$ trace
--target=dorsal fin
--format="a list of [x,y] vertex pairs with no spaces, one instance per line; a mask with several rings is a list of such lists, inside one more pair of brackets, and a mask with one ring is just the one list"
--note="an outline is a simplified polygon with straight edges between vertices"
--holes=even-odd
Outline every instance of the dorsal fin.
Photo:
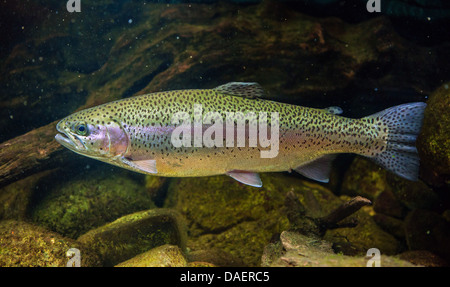
[[225,94],[249,98],[257,98],[262,97],[265,93],[263,89],[258,83],[254,82],[231,82],[214,88],[214,90],[218,91]]

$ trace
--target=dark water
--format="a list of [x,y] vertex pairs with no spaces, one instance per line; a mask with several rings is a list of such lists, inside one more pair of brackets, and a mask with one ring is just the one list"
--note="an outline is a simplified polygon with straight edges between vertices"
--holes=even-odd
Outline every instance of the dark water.
[[[284,200],[266,199],[278,203],[257,205],[258,199],[249,197],[234,200],[235,183],[219,176],[216,183],[203,179],[163,179],[159,181],[75,154],[54,144],[55,122],[76,111],[111,101],[157,91],[197,88],[212,88],[231,81],[257,82],[268,91],[266,98],[286,103],[319,108],[338,106],[344,110],[343,116],[357,118],[369,115],[389,107],[410,102],[426,102],[436,93],[437,111],[443,122],[448,118],[449,109],[446,90],[450,79],[450,6],[447,1],[399,0],[381,1],[381,12],[368,13],[366,0],[341,1],[333,0],[266,1],[102,1],[80,0],[81,12],[67,12],[67,1],[46,0],[2,1],[0,5],[0,132],[2,181],[0,185],[0,202],[5,206],[0,212],[0,219],[29,222],[75,241],[82,234],[134,212],[150,209],[167,208],[175,210],[185,218],[190,250],[219,248],[245,266],[259,266],[262,252],[270,237],[288,228],[286,216],[278,212]],[[423,250],[439,257],[437,265],[445,265],[450,253],[444,242],[450,238],[447,228],[450,221],[448,153],[427,149],[428,143],[437,138],[438,146],[450,139],[430,124],[419,148],[422,164],[419,185],[405,182],[368,163],[360,170],[353,155],[340,155],[334,164],[330,184],[321,184],[333,197],[363,195],[373,201],[379,216],[372,220],[377,229],[388,237],[385,249],[389,255],[398,255],[408,251]],[[233,228],[248,229],[249,238],[262,236],[242,223],[258,222],[258,207],[280,217],[264,228],[266,239],[249,248],[224,238],[234,237]],[[210,191],[215,186],[220,186],[222,194],[231,194],[217,199],[231,206],[229,218],[225,215],[215,216],[215,200],[207,197],[203,201],[195,197]],[[272,189],[285,193],[292,180],[312,182],[298,175],[285,173],[282,180],[275,177]],[[356,241],[357,254],[363,254],[365,246],[374,243]],[[134,256],[129,255],[108,263],[114,265]],[[428,239],[420,234],[424,230],[434,230]],[[401,211],[397,213],[386,212],[392,204]],[[415,225],[410,222],[418,216],[425,219]],[[133,255],[149,250],[149,246],[139,248]],[[213,237],[207,244],[202,241],[208,233]],[[197,215],[190,201],[200,205]],[[327,238],[336,245],[337,235]],[[352,255],[347,249],[337,251]],[[406,229],[399,234],[391,230]],[[0,264],[9,265],[3,257]],[[242,202],[248,202],[252,207],[245,207]],[[329,210],[320,203],[320,210]],[[115,185],[111,178],[121,182]]]

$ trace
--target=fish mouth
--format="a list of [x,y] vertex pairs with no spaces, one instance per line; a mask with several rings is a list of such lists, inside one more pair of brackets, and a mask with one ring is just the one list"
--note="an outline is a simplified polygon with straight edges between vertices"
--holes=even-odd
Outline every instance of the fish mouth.
[[67,132],[60,127],[60,123],[58,123],[56,127],[57,131],[59,132],[55,137],[56,141],[65,147],[72,150],[80,151],[87,150],[87,149],[83,142],[77,137]]

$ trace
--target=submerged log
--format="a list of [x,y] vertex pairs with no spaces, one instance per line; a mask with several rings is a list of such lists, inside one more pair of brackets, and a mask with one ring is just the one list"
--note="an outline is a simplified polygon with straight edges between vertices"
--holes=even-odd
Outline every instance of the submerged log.
[[70,155],[70,152],[64,149],[54,138],[57,132],[55,128],[57,122],[56,121],[47,125],[31,131],[23,135],[14,138],[0,144],[0,187],[4,186],[14,181],[40,171],[52,168],[56,166]]

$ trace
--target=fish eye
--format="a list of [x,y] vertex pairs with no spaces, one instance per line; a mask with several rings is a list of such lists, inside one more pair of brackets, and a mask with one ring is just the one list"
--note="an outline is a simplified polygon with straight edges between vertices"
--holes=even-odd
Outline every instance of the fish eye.
[[84,123],[80,123],[76,124],[74,129],[77,134],[83,136],[87,135],[88,133],[88,128],[86,124]]

